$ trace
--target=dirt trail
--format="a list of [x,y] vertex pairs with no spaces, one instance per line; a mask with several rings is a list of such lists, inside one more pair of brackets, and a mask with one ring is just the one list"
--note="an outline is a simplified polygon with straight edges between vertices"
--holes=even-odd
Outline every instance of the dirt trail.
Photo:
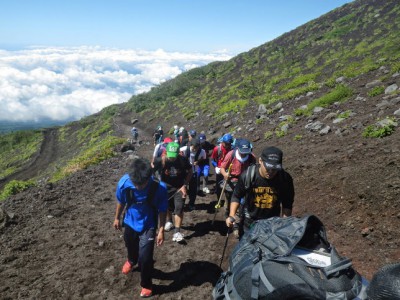
[[43,141],[40,147],[39,151],[33,158],[29,164],[18,171],[10,175],[3,179],[0,183],[0,190],[9,182],[12,180],[19,180],[23,181],[31,179],[39,175],[44,170],[53,162],[58,158],[58,128],[52,128],[48,129],[43,129]]

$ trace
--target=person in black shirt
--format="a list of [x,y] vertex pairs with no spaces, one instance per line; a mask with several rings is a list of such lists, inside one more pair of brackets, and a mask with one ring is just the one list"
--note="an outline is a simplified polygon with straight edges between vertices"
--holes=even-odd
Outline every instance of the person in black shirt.
[[164,228],[165,231],[169,231],[173,228],[172,219],[172,212],[174,212],[175,230],[173,237],[173,241],[180,242],[184,240],[183,234],[180,231],[183,219],[183,210],[187,193],[186,187],[191,179],[193,173],[191,164],[187,158],[179,155],[179,144],[175,142],[169,142],[166,147],[166,151],[165,155],[157,158],[153,161],[154,169],[152,170],[159,170],[161,177],[161,181],[165,182],[167,187],[169,209],[167,212],[167,221]]
[[229,217],[225,220],[228,227],[232,227],[234,223],[237,223],[235,216],[240,206],[239,219],[239,236],[242,236],[251,226],[255,220],[265,219],[276,216],[286,217],[291,216],[294,199],[294,188],[292,176],[282,168],[282,158],[283,154],[281,150],[275,147],[268,147],[263,150],[259,161],[259,165],[254,165],[248,168],[247,172],[242,173],[232,195]]

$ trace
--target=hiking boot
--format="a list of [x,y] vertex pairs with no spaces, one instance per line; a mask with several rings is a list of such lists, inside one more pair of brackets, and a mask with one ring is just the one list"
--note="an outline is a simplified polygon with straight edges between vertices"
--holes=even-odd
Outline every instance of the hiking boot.
[[203,191],[205,194],[209,194],[210,193],[210,189],[209,191],[208,187],[205,187],[204,186]]
[[183,241],[184,238],[182,233],[178,232],[177,232],[175,233],[174,234],[172,240],[172,241],[179,242]]
[[142,288],[140,295],[140,297],[145,298],[151,297],[152,295],[152,290],[150,289]]
[[164,227],[164,230],[167,232],[174,228],[174,227],[173,223],[168,221],[168,223],[167,221]]
[[132,271],[133,267],[133,265],[127,260],[124,264],[122,268],[122,273],[126,275],[127,274]]

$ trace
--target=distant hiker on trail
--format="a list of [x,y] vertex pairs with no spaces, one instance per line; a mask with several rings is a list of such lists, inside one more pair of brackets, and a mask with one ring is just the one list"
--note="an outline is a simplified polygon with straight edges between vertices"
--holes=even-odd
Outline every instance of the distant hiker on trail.
[[229,215],[231,199],[235,185],[237,184],[240,175],[251,165],[256,163],[256,158],[251,152],[251,144],[248,140],[244,139],[237,139],[235,143],[235,149],[228,152],[221,164],[221,168],[220,170],[223,177],[226,182],[225,188],[226,206],[225,216],[228,217]]
[[203,132],[199,135],[200,147],[205,151],[206,155],[206,159],[200,163],[197,171],[198,183],[198,188],[200,191],[200,179],[202,175],[203,177],[203,185],[202,190],[205,194],[209,194],[210,192],[209,188],[208,187],[208,181],[210,165],[210,161],[209,159],[210,155],[210,151],[213,151],[214,147],[211,143],[207,141],[206,136]]
[[211,157],[212,161],[211,162],[215,169],[216,179],[215,189],[217,197],[217,199],[219,199],[221,194],[221,188],[220,184],[223,180],[223,176],[220,171],[221,164],[224,159],[226,155],[231,149],[232,144],[233,142],[233,138],[231,134],[227,133],[227,134],[223,135],[221,143],[219,145],[215,146],[212,152]]
[[191,165],[193,170],[193,174],[189,182],[189,202],[188,207],[190,211],[195,210],[195,201],[197,196],[199,183],[198,170],[200,165],[204,163],[206,159],[206,154],[204,150],[200,146],[200,142],[198,138],[195,138],[190,141],[188,146],[181,147],[180,152],[183,156],[189,159]]
[[267,147],[263,150],[259,161],[259,165],[250,166],[247,171],[242,173],[233,193],[231,202],[229,215],[226,220],[227,227],[232,227],[234,223],[237,223],[235,215],[240,206],[240,200],[244,197],[241,210],[239,213],[239,235],[242,236],[244,232],[248,231],[252,224],[255,220],[264,219],[276,216],[286,217],[291,216],[294,199],[294,187],[292,177],[282,167],[282,158],[283,154],[281,150],[275,147]]
[[194,130],[190,130],[188,133],[188,138],[189,142],[193,139],[197,137],[197,132]]
[[[172,240],[176,242],[180,242],[184,240],[184,236],[180,231],[183,219],[183,213],[184,205],[187,194],[186,186],[192,176],[192,168],[188,159],[180,155],[179,154],[179,144],[171,141],[166,148],[166,155],[155,159],[154,164],[155,169],[161,170],[161,180],[166,183],[168,190],[168,199],[169,209],[167,213],[167,220],[165,230],[168,231],[175,227],[175,231]],[[174,218],[175,224],[172,224],[172,212],[174,212],[175,216]]]
[[174,125],[174,133],[173,131],[174,138],[174,142],[179,142],[179,130],[178,125]]
[[159,143],[163,140],[163,130],[161,125],[158,125],[153,134],[154,142],[154,146]]
[[182,127],[181,127],[179,131],[180,132],[179,141],[180,147],[186,146],[188,143],[189,139],[189,135],[186,129]]
[[[117,203],[115,217],[113,225],[115,229],[121,230],[124,225],[124,239],[128,254],[128,258],[122,269],[122,273],[128,274],[137,263],[140,273],[141,297],[148,297],[152,296],[152,276],[154,264],[153,256],[154,252],[154,244],[161,246],[164,240],[164,228],[168,203],[167,189],[165,183],[157,181],[151,176],[152,172],[149,160],[141,158],[136,158],[132,163],[127,173],[118,181],[116,192]],[[125,214],[123,220],[123,225],[121,225],[121,217],[125,207]],[[158,234],[156,236],[157,224],[159,224]]]
[[138,131],[136,127],[132,127],[131,132],[132,136],[135,142],[136,140],[137,142],[138,136]]

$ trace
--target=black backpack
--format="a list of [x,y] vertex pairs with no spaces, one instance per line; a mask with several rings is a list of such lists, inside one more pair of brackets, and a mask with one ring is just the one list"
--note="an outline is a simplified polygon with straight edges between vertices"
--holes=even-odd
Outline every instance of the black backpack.
[[366,283],[361,276],[353,268],[350,260],[339,255],[335,249],[328,243],[324,226],[317,217],[311,215],[301,218],[292,217],[284,218],[274,217],[269,219],[256,221],[250,231],[244,235],[231,254],[229,270],[221,275],[213,291],[213,298],[217,300],[242,299],[286,300],[313,299],[366,299]]

